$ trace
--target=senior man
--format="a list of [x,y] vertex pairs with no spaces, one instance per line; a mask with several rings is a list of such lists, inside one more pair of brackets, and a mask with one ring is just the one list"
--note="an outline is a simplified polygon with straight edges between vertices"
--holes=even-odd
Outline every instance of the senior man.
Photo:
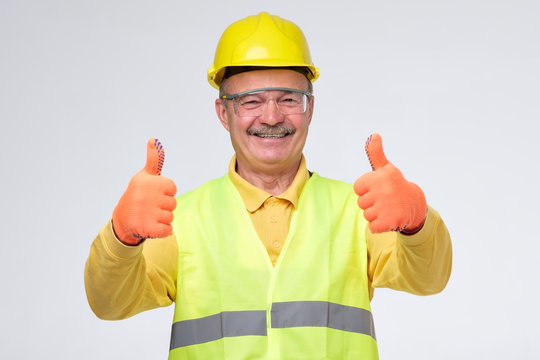
[[220,90],[215,106],[218,118],[229,134],[235,152],[226,175],[176,198],[176,186],[173,180],[160,176],[165,150],[156,138],[149,141],[146,167],[133,177],[113,212],[112,220],[103,228],[93,242],[85,270],[85,282],[89,304],[98,317],[105,319],[122,319],[142,311],[175,303],[169,359],[377,359],[378,355],[370,303],[375,287],[385,287],[422,295],[439,293],[449,280],[451,265],[451,246],[448,231],[436,211],[427,205],[421,188],[405,179],[400,171],[384,157],[380,135],[374,134],[366,142],[366,154],[374,170],[359,177],[354,186],[326,178],[308,170],[302,153],[314,109],[312,82],[318,78],[303,32],[292,22],[265,12],[234,22],[224,33],[218,45],[214,62],[208,73],[209,83]]

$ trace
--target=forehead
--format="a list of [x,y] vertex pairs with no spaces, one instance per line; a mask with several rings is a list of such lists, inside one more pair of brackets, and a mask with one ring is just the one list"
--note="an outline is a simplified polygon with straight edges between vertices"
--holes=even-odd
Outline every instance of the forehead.
[[283,69],[270,69],[266,70],[257,70],[245,72],[231,76],[227,81],[227,93],[236,93],[248,90],[260,88],[277,87],[293,88],[294,89],[307,90],[307,80],[305,76],[293,70]]

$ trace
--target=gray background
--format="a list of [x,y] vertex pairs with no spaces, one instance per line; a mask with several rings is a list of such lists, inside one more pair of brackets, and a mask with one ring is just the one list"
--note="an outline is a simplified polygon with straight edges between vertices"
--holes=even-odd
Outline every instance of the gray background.
[[174,178],[181,194],[225,173],[232,153],[228,135],[218,122],[212,106],[217,92],[206,83],[206,70],[211,64],[218,39],[227,24],[263,9],[294,21],[303,28],[322,77],[315,83],[316,109],[305,151],[309,168],[323,175],[351,182],[370,168],[363,152],[364,139],[374,130],[382,134],[387,157],[424,190],[429,203],[441,213],[453,236],[454,265],[451,279],[444,293],[425,298],[387,290],[377,290],[372,304],[382,359],[538,359],[538,249],[539,186],[540,50],[540,4],[536,1],[461,0],[453,1],[272,1],[260,6],[253,1],[50,1],[0,0],[0,133],[3,139],[0,214],[2,224],[0,322],[0,359],[164,359],[167,355],[173,307],[151,311],[121,322],[98,321],[87,305],[83,284],[83,269],[91,241],[108,218],[132,175],[144,165],[146,139],[157,135],[167,148],[164,175]]

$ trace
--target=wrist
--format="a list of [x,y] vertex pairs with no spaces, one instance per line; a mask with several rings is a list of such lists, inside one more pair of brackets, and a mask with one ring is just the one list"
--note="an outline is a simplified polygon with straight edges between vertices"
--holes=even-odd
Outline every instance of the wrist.
[[414,228],[405,228],[399,231],[401,234],[406,235],[413,235],[419,232],[423,227],[425,223],[425,219],[421,224],[421,225]]
[[419,225],[415,225],[408,227],[402,228],[404,229],[399,230],[400,233],[404,235],[413,235],[419,232],[424,227],[427,217],[428,211],[427,206],[426,204],[423,217],[419,223]]
[[108,255],[118,259],[126,260],[135,258],[141,254],[144,246],[137,246],[127,245],[119,240],[115,234],[113,228],[111,219],[109,220],[106,226],[103,227],[99,235],[101,243]]
[[113,233],[117,240],[121,243],[126,246],[137,246],[141,244],[147,238],[139,238],[131,236],[121,235],[119,233],[115,227],[114,224],[114,215],[111,221],[111,222]]

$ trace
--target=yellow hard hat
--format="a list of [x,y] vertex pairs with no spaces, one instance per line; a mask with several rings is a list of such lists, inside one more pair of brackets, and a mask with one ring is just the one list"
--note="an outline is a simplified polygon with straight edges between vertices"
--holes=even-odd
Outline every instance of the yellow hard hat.
[[214,88],[218,89],[227,67],[302,67],[309,70],[306,75],[312,83],[319,77],[319,70],[313,64],[306,39],[301,29],[292,22],[266,12],[262,12],[257,15],[249,16],[230,25],[224,32],[217,46],[213,65],[208,71],[208,81]]

